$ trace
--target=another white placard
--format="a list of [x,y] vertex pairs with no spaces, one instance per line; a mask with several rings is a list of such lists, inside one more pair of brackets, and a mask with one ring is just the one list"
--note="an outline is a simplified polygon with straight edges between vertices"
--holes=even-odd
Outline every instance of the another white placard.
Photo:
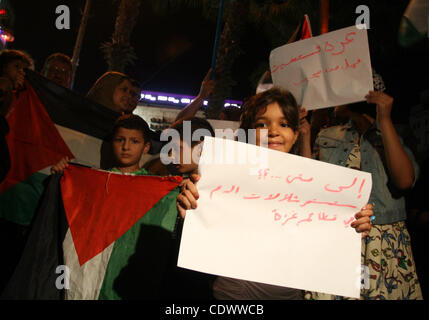
[[372,73],[367,34],[367,30],[353,26],[282,46],[273,50],[270,55],[270,69],[274,85],[282,87],[290,91],[295,97],[297,102],[309,110],[342,105],[365,100],[365,96],[373,87]]
[[[350,225],[354,220],[354,216],[368,201],[372,184],[371,174],[367,173],[226,139],[206,137],[200,162],[201,178],[197,185],[199,193],[198,209],[187,211],[182,235],[178,266],[211,274],[276,285],[358,298],[360,293],[361,271],[361,236]],[[258,159],[265,162],[256,165],[261,169],[255,170],[255,163],[245,163],[244,158],[262,151],[267,155]],[[211,157],[218,153],[231,156],[226,162],[226,157]]]

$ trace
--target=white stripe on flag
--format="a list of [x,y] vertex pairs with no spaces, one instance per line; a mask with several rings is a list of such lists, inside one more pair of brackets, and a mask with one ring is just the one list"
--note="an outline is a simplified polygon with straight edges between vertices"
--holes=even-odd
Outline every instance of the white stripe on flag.
[[98,299],[105,275],[107,266],[114,246],[114,242],[110,245],[102,252],[81,266],[80,266],[71,233],[70,228],[69,227],[63,243],[64,263],[69,269],[69,289],[65,291],[65,300],[96,300]]

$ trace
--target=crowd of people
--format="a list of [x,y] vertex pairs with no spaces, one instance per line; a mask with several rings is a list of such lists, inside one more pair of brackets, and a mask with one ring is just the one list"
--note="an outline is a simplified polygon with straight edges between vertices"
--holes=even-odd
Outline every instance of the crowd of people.
[[[406,222],[407,217],[405,195],[415,185],[419,175],[419,167],[410,149],[406,147],[394,127],[391,117],[393,98],[384,92],[385,88],[379,75],[374,73],[374,91],[368,92],[364,102],[360,103],[335,107],[334,113],[337,123],[331,123],[329,127],[316,121],[317,112],[313,112],[312,121],[308,121],[310,113],[297,104],[293,95],[287,90],[269,86],[248,99],[240,110],[233,110],[233,118],[239,122],[243,130],[256,129],[256,145],[261,146],[266,138],[268,148],[281,152],[290,153],[349,168],[372,173],[373,185],[368,204],[356,213],[352,227],[362,235],[361,263],[370,270],[370,288],[361,289],[361,299],[422,299],[422,293],[417,273]],[[118,117],[112,129],[109,140],[104,142],[102,149],[110,155],[110,161],[105,163],[102,169],[124,174],[149,175],[179,175],[184,177],[177,200],[178,220],[177,228],[181,229],[187,211],[198,207],[198,162],[186,163],[184,153],[191,153],[203,143],[204,137],[189,144],[184,137],[184,123],[189,120],[192,133],[199,129],[206,129],[207,135],[214,136],[214,130],[207,120],[195,117],[204,100],[209,97],[215,86],[215,81],[210,79],[211,69],[202,82],[197,98],[181,111],[170,128],[176,130],[180,135],[176,155],[173,151],[169,156],[177,159],[178,163],[164,165],[159,157],[141,167],[140,158],[150,150],[152,133],[146,121],[133,113],[139,101],[141,88],[139,82],[120,72],[107,72],[98,79],[86,95],[88,99],[117,113]],[[186,286],[196,299],[202,291],[207,297],[222,300],[263,299],[346,299],[343,297],[223,277],[205,276],[196,272],[176,268],[171,272],[178,286]],[[0,129],[1,166],[0,179],[4,179],[10,166],[7,144],[5,138],[9,130],[7,118],[14,92],[23,89],[26,69],[34,69],[34,62],[28,54],[17,50],[5,50],[0,53],[0,88],[1,92]],[[40,74],[61,86],[71,88],[73,66],[69,57],[63,54],[55,53],[47,58]],[[70,158],[65,157],[52,166],[51,173],[62,173],[69,165]],[[225,120],[229,114],[225,110],[221,118]]]

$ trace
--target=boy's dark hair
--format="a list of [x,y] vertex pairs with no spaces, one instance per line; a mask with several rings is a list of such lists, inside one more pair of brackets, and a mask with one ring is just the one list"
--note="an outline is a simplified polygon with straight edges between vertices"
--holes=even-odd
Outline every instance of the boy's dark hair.
[[23,51],[19,50],[6,49],[0,52],[0,75],[2,75],[4,71],[4,68],[10,63],[16,60],[19,60],[27,64],[27,68],[30,69],[34,70],[34,62],[30,55]]
[[[184,121],[189,121],[191,126],[191,137],[192,137],[195,131],[199,129],[205,129],[209,131],[211,137],[214,137],[215,135],[214,129],[212,127],[209,122],[205,119],[197,117],[194,117],[190,119],[181,120],[173,124],[169,129],[173,129],[176,130],[179,134],[182,141],[184,140]],[[191,143],[191,147],[195,146],[197,144],[203,140],[197,141],[193,141],[192,139]]]
[[70,71],[72,68],[72,62],[70,57],[62,53],[53,53],[46,59],[43,67],[42,72],[45,72],[48,68],[49,64],[54,60],[60,61],[66,64],[70,67]]
[[121,128],[139,130],[141,131],[144,139],[144,143],[150,143],[151,141],[150,134],[151,132],[149,127],[147,123],[144,119],[139,116],[132,114],[127,114],[120,117],[115,121],[109,140],[112,140],[118,129]]
[[[244,103],[241,118],[240,128],[245,129],[247,134],[249,129],[255,129],[255,124],[257,115],[266,111],[267,106],[273,103],[278,103],[289,125],[293,131],[299,131],[299,110],[295,97],[288,91],[274,86],[273,88],[257,94],[252,97]],[[297,141],[291,151],[291,153],[297,153],[299,143]]]

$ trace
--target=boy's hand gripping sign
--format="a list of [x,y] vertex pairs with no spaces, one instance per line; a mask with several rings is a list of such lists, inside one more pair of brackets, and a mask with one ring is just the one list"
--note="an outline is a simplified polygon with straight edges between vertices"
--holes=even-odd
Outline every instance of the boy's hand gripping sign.
[[297,102],[309,110],[347,104],[365,100],[365,96],[373,87],[372,73],[366,29],[359,29],[353,26],[325,34],[288,44],[273,50],[270,55],[270,69],[274,85],[282,87],[290,91],[295,97]]
[[[275,285],[359,298],[361,279],[361,236],[349,225],[355,220],[354,216],[368,201],[372,184],[371,174],[297,156],[230,140],[206,137],[200,162],[201,178],[197,185],[199,193],[198,209],[187,211],[181,242],[178,266],[207,273]],[[222,159],[213,160],[212,155],[220,152],[224,155],[254,154],[262,150],[267,155],[255,171],[255,165],[236,160],[222,164]]]

